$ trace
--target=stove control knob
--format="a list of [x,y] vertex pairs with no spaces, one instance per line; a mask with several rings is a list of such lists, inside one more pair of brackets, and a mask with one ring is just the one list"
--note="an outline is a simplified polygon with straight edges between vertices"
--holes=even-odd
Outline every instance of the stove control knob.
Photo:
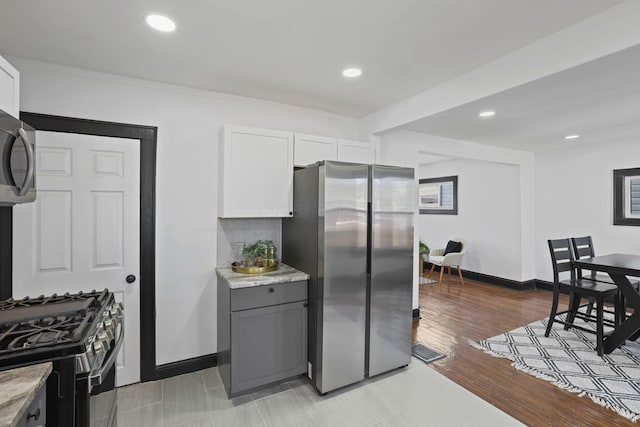
[[123,319],[121,318],[114,318],[110,319],[113,325],[113,326],[114,331],[122,322]]
[[97,341],[104,341],[108,351],[109,347],[109,343],[113,338],[113,333],[110,329],[106,329],[104,330],[100,330],[97,334]]
[[102,343],[105,349],[105,351],[109,351],[111,347],[111,341],[109,340],[101,340],[100,342]]
[[109,342],[113,340],[115,336],[114,333],[113,328],[112,326],[108,326],[105,324],[103,324],[104,326],[105,339],[109,341]]
[[107,350],[105,346],[105,341],[97,341],[92,344],[93,350],[96,355],[106,352]]
[[113,319],[118,319],[123,317],[122,312],[122,310],[119,305],[115,304],[114,304],[109,311],[110,317]]
[[106,330],[106,333],[109,341],[112,342],[115,337],[115,332],[113,328],[110,328]]

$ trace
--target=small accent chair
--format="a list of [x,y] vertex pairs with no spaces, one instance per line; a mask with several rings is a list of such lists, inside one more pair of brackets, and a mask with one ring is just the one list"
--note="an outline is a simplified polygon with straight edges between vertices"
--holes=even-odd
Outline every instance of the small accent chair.
[[[617,322],[604,319],[604,298],[611,297],[615,302],[618,291],[617,285],[590,280],[579,279],[573,264],[574,256],[570,241],[567,237],[566,239],[548,240],[548,244],[552,262],[554,279],[553,286],[553,301],[545,336],[549,336],[553,323],[558,322],[565,325],[565,330],[571,327],[587,332],[594,333],[591,329],[573,324],[575,317],[587,321],[596,320],[596,348],[598,355],[603,356],[602,348],[604,335],[604,325],[615,327]],[[578,311],[580,307],[581,297],[594,298],[596,302],[596,316]],[[562,291],[569,293],[569,308],[565,311],[557,312],[559,296]],[[566,272],[570,273],[570,278],[566,280],[560,280],[560,274]],[[566,320],[556,319],[560,314],[566,314]]]
[[430,251],[429,260],[432,264],[430,271],[426,278],[430,278],[436,266],[440,266],[440,274],[438,284],[442,282],[444,270],[448,266],[449,277],[451,277],[451,266],[456,267],[460,278],[461,284],[464,285],[464,281],[460,267],[467,244],[466,240],[459,238],[455,238],[451,241],[459,242],[463,245],[460,252],[454,252],[444,255],[445,249],[434,249]]

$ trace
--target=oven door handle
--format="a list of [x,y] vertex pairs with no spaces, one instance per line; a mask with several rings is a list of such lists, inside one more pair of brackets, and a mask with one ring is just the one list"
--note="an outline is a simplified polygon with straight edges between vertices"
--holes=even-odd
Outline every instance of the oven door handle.
[[33,180],[34,174],[34,151],[31,143],[24,129],[19,127],[14,134],[14,137],[22,139],[23,144],[25,148],[25,152],[27,157],[27,169],[23,183],[19,190],[18,196],[23,196],[27,193],[31,186]]
[[124,322],[122,322],[120,326],[120,331],[115,344],[110,354],[108,359],[103,363],[98,372],[93,375],[89,376],[89,383],[91,388],[96,385],[100,385],[113,364],[114,364],[120,349],[122,347],[124,340]]

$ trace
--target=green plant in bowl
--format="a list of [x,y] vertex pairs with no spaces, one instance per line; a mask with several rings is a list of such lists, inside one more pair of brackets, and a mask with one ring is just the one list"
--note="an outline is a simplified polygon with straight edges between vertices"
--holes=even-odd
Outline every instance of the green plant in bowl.
[[259,240],[251,245],[244,248],[243,253],[245,257],[245,261],[247,265],[252,266],[264,263],[267,260],[274,262],[276,261],[276,248],[273,244],[272,240]]

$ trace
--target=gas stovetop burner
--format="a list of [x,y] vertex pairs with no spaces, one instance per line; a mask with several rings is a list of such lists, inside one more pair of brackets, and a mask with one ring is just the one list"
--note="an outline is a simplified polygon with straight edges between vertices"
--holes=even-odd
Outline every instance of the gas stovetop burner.
[[68,335],[68,331],[48,331],[42,332],[27,337],[23,345],[25,348],[34,346],[35,345],[46,345],[58,342]]
[[104,312],[110,310],[114,302],[113,294],[106,290],[99,292],[95,291],[84,293],[44,296],[33,298],[28,297],[18,300],[11,299],[0,302],[0,365],[11,363],[18,363],[36,358],[61,356],[84,353],[92,344],[99,329],[103,328]]

